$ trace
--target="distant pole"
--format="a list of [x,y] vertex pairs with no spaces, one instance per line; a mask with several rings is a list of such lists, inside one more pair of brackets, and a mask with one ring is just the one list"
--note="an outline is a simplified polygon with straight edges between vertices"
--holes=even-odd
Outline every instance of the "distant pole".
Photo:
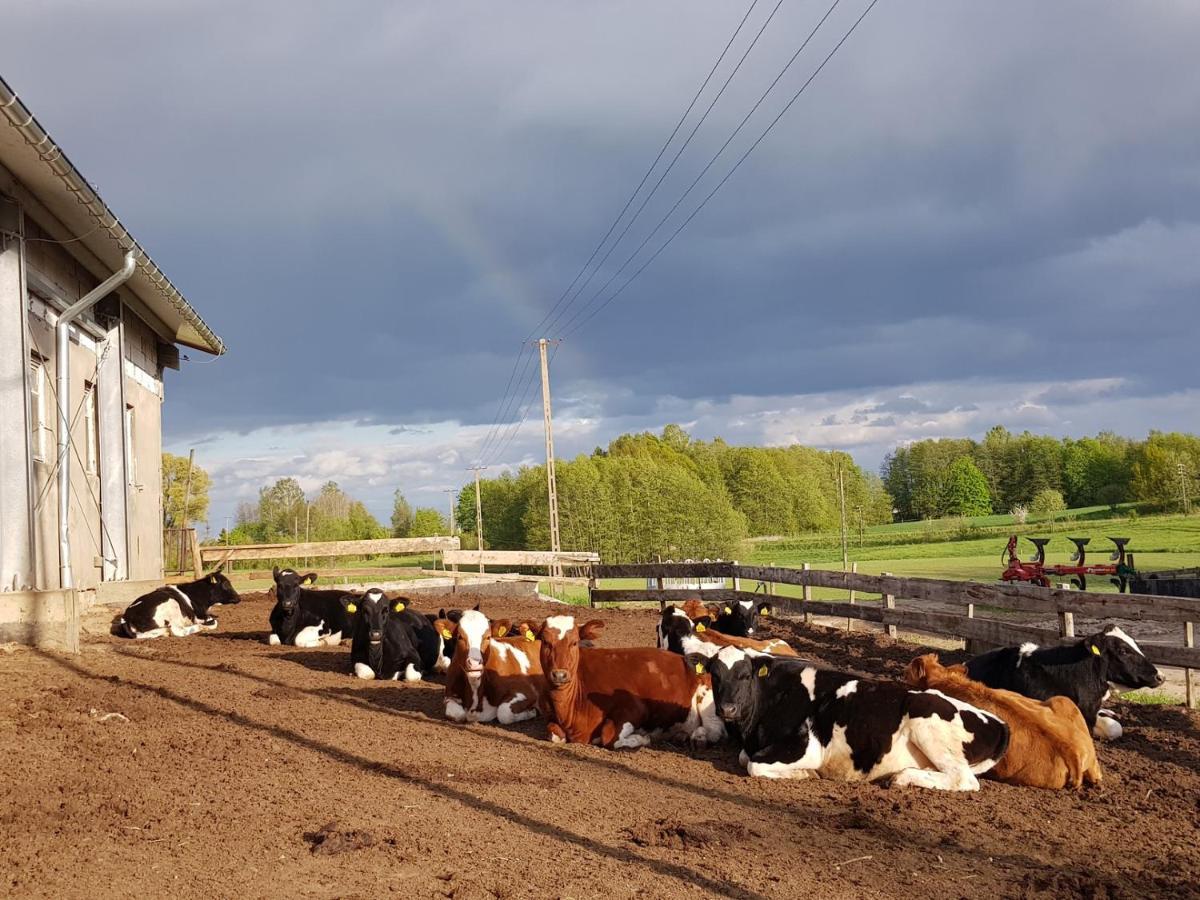
[[449,488],[451,489],[443,489],[443,493],[448,494],[449,514],[449,526],[450,536],[453,537],[455,533],[455,500],[457,493],[457,489]]
[[181,514],[181,522],[179,560],[179,571],[184,572],[184,560],[186,541],[186,530],[188,526],[188,509],[190,502],[191,485],[195,451],[193,447],[189,450],[188,467],[186,476],[184,502]]
[[837,480],[840,516],[840,532],[843,562],[843,571],[847,571],[849,567],[847,540],[846,510],[845,501],[843,469],[839,462],[837,473]]
[[475,512],[476,522],[476,534],[477,548],[479,552],[479,572],[484,573],[483,550],[484,550],[483,541],[483,525],[481,499],[480,476],[480,470],[487,467],[474,466],[473,468],[475,479],[475,488],[476,508]]
[[[305,503],[306,507],[306,543],[311,542],[311,505],[306,499]],[[304,567],[308,568],[310,560],[306,555]]]
[[[555,469],[552,423],[552,413],[547,352],[548,340],[543,338],[539,340],[546,454],[550,541],[552,552],[557,554],[561,551]],[[561,577],[561,566],[556,562],[549,568],[552,578]]]
[[1183,511],[1185,515],[1190,514],[1190,499],[1188,494],[1188,490],[1186,470],[1184,463],[1181,462],[1177,464],[1177,470],[1180,480],[1181,498]]

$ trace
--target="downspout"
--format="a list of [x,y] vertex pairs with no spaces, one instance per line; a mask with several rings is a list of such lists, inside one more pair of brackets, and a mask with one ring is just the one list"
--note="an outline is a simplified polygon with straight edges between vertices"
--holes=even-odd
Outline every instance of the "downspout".
[[56,325],[56,395],[58,416],[57,453],[57,471],[59,523],[60,588],[66,590],[74,587],[71,561],[69,517],[70,473],[69,449],[70,445],[70,409],[69,325],[77,317],[129,279],[137,268],[133,253],[125,253],[123,267],[78,301],[59,314]]

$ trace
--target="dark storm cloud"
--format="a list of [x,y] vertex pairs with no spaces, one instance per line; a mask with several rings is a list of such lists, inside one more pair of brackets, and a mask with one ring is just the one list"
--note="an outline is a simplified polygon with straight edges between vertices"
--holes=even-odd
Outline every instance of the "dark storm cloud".
[[[5,12],[5,75],[232,349],[229,358],[168,379],[167,427],[174,437],[333,420],[397,425],[453,420],[488,425],[521,341],[567,285],[651,158],[741,13],[726,4],[375,4],[131,3],[43,3]],[[654,415],[663,396],[692,402],[854,390],[970,379],[978,394],[954,398],[964,412],[994,384],[1120,378],[1152,396],[1197,386],[1192,357],[1200,280],[1200,70],[1192,62],[1200,20],[1183,4],[884,2],[771,136],[670,249],[602,315],[561,348],[555,386],[590,416],[616,421]],[[811,3],[788,3],[663,191],[673,201],[817,17]],[[920,411],[892,396],[862,413],[878,428]],[[786,81],[797,86],[820,58],[813,52]],[[658,214],[629,233],[637,242]],[[861,7],[839,11],[841,28]]]

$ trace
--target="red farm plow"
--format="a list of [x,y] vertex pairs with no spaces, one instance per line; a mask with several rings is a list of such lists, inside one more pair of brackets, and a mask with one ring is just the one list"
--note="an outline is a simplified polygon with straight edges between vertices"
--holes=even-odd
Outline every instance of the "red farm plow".
[[1109,538],[1115,546],[1108,563],[1092,564],[1087,563],[1087,548],[1090,538],[1068,538],[1077,547],[1069,564],[1047,565],[1044,551],[1050,538],[1027,538],[1036,548],[1035,556],[1023,561],[1018,554],[1018,535],[1011,535],[1002,560],[1007,564],[1000,578],[1005,582],[1026,582],[1050,588],[1052,579],[1068,578],[1078,590],[1087,590],[1087,576],[1107,576],[1122,594],[1128,590],[1129,582],[1139,576],[1134,567],[1133,555],[1125,550],[1130,538]]

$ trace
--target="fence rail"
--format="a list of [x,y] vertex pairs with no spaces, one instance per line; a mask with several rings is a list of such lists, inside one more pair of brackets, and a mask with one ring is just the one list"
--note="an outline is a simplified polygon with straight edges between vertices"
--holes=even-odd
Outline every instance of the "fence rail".
[[390,554],[415,554],[458,550],[460,545],[459,537],[420,537],[416,538],[390,538],[371,540],[362,540],[241,545],[208,545],[200,548],[200,556],[205,564],[229,561],[276,559],[291,559],[307,557],[327,557]]
[[[881,623],[894,635],[896,627],[1001,646],[1030,640],[1049,645],[1075,640],[1074,618],[1077,614],[1097,619],[1114,618],[1179,626],[1182,645],[1142,643],[1146,657],[1157,664],[1184,668],[1188,705],[1194,705],[1192,669],[1200,669],[1200,651],[1194,647],[1192,622],[1200,621],[1200,601],[1180,597],[1128,594],[1113,594],[1044,588],[1024,584],[984,583],[863,574],[838,571],[738,565],[734,563],[671,563],[630,565],[592,566],[591,604],[606,603],[658,602],[660,606],[693,597],[720,602],[743,599],[763,600],[764,594],[737,589],[740,583],[754,580],[767,586],[768,596],[779,583],[803,588],[803,598],[771,597],[783,612],[803,615],[808,622],[814,614]],[[595,587],[596,580],[607,578],[644,578],[661,580],[680,577],[723,577],[731,580],[735,589],[699,592],[692,590],[614,590]],[[978,615],[993,610],[1057,615],[1059,627],[1054,629]],[[815,587],[848,591],[850,602],[812,600],[810,591]],[[898,600],[940,604],[963,609],[963,613],[895,607]]]

